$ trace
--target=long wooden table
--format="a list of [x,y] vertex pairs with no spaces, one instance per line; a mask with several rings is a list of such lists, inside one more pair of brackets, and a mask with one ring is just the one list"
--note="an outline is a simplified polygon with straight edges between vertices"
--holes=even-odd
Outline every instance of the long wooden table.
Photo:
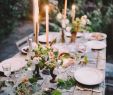
[[[104,81],[102,83],[95,87],[90,89],[91,90],[85,90],[81,89],[83,90],[78,89],[78,86],[75,86],[73,87],[69,90],[61,90],[62,94],[63,95],[105,95],[105,78]],[[97,65],[95,64],[88,63],[86,66],[89,67],[97,68],[98,69],[105,75],[106,61],[106,48],[99,51],[99,57],[100,57]],[[41,88],[42,90],[47,88],[50,87],[56,88],[56,84],[55,83],[51,83],[48,81],[52,78],[51,77],[50,75],[43,75],[42,73],[43,79],[44,80],[39,80],[38,82],[41,86]],[[74,67],[72,66],[70,67],[69,67],[65,69],[62,70],[64,70],[63,72],[59,72],[58,77],[64,78],[64,79],[68,77],[69,75],[73,76],[73,72],[72,70],[75,66]],[[23,60],[25,60],[26,56],[24,56],[19,53],[17,54],[13,57],[18,57],[22,59]],[[90,57],[91,57],[90,55],[94,54],[91,52],[90,52],[86,54]],[[79,65],[75,65],[78,66],[80,69],[80,66]],[[6,94],[0,94],[3,95],[8,95]],[[103,41],[106,43],[106,40]],[[100,91],[101,92],[96,92],[96,91]],[[35,95],[39,95],[37,94],[39,93],[35,94]],[[78,39],[77,41],[79,41]]]

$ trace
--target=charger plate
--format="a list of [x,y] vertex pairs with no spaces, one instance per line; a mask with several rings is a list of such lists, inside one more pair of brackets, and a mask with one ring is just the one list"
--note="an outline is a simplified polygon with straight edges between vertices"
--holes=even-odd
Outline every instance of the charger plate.
[[95,32],[91,33],[90,33],[88,37],[89,40],[96,40],[100,41],[106,39],[107,37],[108,36],[104,33]]
[[75,79],[80,83],[86,85],[96,85],[102,83],[102,82],[104,79],[104,74],[99,70],[94,68],[84,67],[82,68],[81,68],[75,71],[74,74]]
[[0,62],[0,71],[4,72],[3,71],[2,65],[5,64],[10,64],[11,66],[11,71],[14,72],[12,71],[17,71],[24,67],[27,63],[25,60],[26,59],[15,57],[11,58],[10,58],[4,61],[3,60],[1,64]]
[[[48,40],[50,42],[57,38],[58,35],[57,31],[56,33],[54,32],[49,32],[49,33],[48,37],[49,35]],[[42,34],[44,35],[40,35],[38,38],[38,41],[44,43],[46,42],[46,34]]]
[[105,43],[100,41],[96,41],[92,40],[93,41],[88,41],[86,44],[86,46],[92,49],[102,49],[106,48],[106,44]]

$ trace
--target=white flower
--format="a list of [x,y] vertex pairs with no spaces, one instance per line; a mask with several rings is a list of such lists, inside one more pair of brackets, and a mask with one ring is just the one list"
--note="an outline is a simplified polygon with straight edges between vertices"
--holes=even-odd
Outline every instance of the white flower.
[[69,20],[67,19],[65,19],[66,26],[67,25],[69,24]]
[[69,32],[71,31],[71,27],[69,25],[67,28],[66,26],[66,31]]
[[67,28],[65,27],[69,24],[69,20],[67,19],[63,19],[61,20],[62,28]]
[[81,23],[84,27],[87,23],[87,16],[85,15],[81,17]]
[[62,14],[60,13],[58,13],[56,18],[59,22],[62,18]]
[[91,25],[91,22],[88,18],[87,20],[87,24],[90,25]]

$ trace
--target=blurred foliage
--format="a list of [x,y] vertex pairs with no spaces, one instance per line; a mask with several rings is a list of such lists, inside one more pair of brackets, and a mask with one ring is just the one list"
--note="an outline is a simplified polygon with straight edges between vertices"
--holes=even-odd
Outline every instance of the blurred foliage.
[[[71,0],[68,2],[71,6],[74,2],[75,3],[77,8],[76,13],[76,17],[80,17],[84,15],[87,15],[90,20],[92,23],[90,31],[94,32],[98,31],[96,32],[106,32],[108,28],[108,26],[112,23],[113,19],[113,0]],[[59,10],[63,9],[64,1],[65,0],[58,0],[59,2],[58,4],[59,8],[62,8]],[[68,6],[69,9],[72,9],[70,8],[72,7]]]
[[[105,32],[105,29],[107,32],[107,29],[108,25],[112,23],[113,19],[113,0],[68,0],[68,8],[71,9],[71,5],[74,3],[76,4],[77,8],[76,13],[76,17],[79,17],[86,14],[91,21],[92,23],[91,27],[91,31],[98,31]],[[33,19],[32,18],[32,11],[33,7],[32,4],[33,0],[0,0],[0,32],[0,40],[1,40],[7,36],[17,24],[19,20]],[[40,4],[39,2],[40,8],[40,16],[45,15],[44,9],[43,5],[48,3],[48,0],[40,0]],[[59,10],[57,11],[62,11],[62,10],[64,7],[64,0],[58,0],[58,6]],[[50,15],[51,15],[50,21],[55,22],[56,22],[55,18],[56,12],[54,15],[53,11]],[[50,7],[53,9],[54,11],[54,7]],[[51,19],[52,18],[54,19]]]
[[94,32],[106,32],[108,28],[108,24],[109,26],[112,22],[113,18],[113,1],[111,0],[83,0],[85,1],[81,0],[75,0],[75,2],[77,5],[78,9],[76,15],[76,16],[80,16],[86,14],[92,23],[91,27],[91,31]]
[[31,13],[31,9],[29,5],[30,5],[30,1],[28,0],[0,0],[0,41],[4,38],[8,36],[6,35],[9,35],[14,28],[16,24],[17,26],[17,21],[21,19],[25,19],[27,17],[28,19],[29,15],[28,15],[30,11]]

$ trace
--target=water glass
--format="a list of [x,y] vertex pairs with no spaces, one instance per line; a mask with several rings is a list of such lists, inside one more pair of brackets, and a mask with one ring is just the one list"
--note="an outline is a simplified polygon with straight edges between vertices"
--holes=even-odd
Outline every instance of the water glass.
[[3,63],[2,68],[5,76],[6,74],[7,78],[5,82],[7,86],[10,86],[8,82],[10,80],[9,77],[11,73],[11,64],[4,64]]
[[2,65],[2,66],[4,74],[5,75],[8,77],[10,76],[11,72],[11,64],[6,64]]

